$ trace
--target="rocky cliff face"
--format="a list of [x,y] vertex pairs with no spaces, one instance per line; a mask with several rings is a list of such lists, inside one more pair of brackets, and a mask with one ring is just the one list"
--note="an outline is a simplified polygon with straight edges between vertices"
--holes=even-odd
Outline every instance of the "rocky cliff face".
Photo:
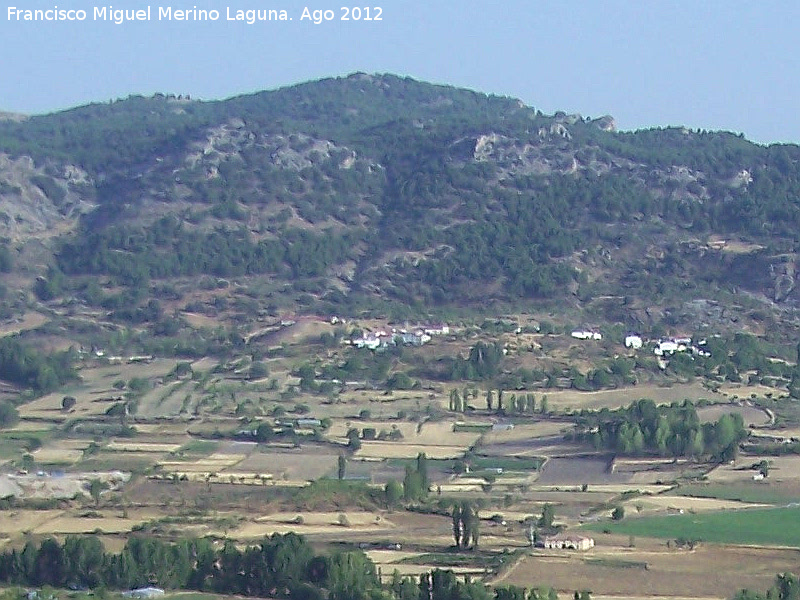
[[65,232],[73,227],[81,215],[91,211],[95,206],[93,200],[93,183],[87,173],[75,165],[63,165],[59,167],[36,166],[30,157],[11,158],[6,154],[0,154],[0,236],[23,242],[27,236],[54,235]]

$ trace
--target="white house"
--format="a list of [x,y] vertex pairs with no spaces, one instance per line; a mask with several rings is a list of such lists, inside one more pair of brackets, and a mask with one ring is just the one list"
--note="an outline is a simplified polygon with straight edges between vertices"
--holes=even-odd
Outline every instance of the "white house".
[[678,351],[680,347],[678,343],[672,340],[667,340],[665,341],[659,341],[659,342],[654,350],[654,354],[658,356],[662,356],[666,354],[672,354]]
[[637,335],[628,335],[625,339],[625,348],[640,349],[643,345],[643,341],[641,337]]
[[541,545],[546,549],[560,549],[587,550],[596,546],[593,538],[576,535],[572,535],[556,534],[558,535],[548,536],[542,540]]
[[424,333],[431,336],[438,335],[448,335],[450,332],[450,327],[446,324],[434,324],[428,326],[424,328]]
[[369,336],[364,337],[355,339],[352,344],[359,348],[366,348],[374,350],[381,346],[381,340],[379,337]]
[[578,330],[570,332],[573,338],[584,340],[601,340],[602,336],[600,333],[587,330]]

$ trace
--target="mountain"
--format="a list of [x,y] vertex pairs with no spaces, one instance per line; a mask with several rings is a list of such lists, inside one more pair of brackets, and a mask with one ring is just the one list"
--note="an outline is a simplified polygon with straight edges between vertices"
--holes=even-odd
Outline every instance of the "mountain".
[[[633,329],[745,327],[761,331],[776,323],[793,331],[800,290],[795,283],[800,222],[800,146],[760,146],[734,134],[671,128],[617,133],[612,117],[589,118],[561,113],[547,116],[517,100],[392,76],[358,74],[213,102],[201,102],[180,96],[136,97],[23,119],[0,119],[0,231],[15,286],[25,284],[50,306],[75,305],[113,322],[156,323],[164,310],[235,314],[234,322],[250,321],[258,311],[395,315],[543,311],[587,322],[617,323]],[[217,306],[214,290],[225,290],[227,301]]]

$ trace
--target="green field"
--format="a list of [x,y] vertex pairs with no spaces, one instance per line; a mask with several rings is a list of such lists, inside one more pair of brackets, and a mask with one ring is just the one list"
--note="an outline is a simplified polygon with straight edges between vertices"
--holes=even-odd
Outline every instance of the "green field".
[[800,547],[800,507],[787,507],[770,509],[752,509],[716,512],[704,514],[687,514],[625,519],[617,522],[594,523],[583,528],[594,531],[609,531],[616,534],[674,539],[699,540],[709,542]]
[[0,433],[0,459],[16,459],[25,453],[32,452],[41,447],[46,440],[52,435],[50,431],[45,430],[43,431],[8,431]]
[[220,443],[217,441],[211,440],[195,439],[186,443],[173,453],[176,457],[178,456],[194,458],[198,456],[206,456],[214,452],[219,447]]
[[491,431],[492,427],[492,423],[454,423],[453,432],[482,432]]
[[790,503],[800,501],[800,496],[790,490],[761,482],[732,484],[696,484],[680,487],[676,493],[682,496],[734,500],[752,503],[785,505]]

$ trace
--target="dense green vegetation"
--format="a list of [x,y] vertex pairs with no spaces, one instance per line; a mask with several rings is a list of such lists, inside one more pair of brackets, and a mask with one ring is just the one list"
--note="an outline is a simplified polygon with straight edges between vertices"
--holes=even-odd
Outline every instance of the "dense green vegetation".
[[65,352],[53,354],[43,354],[24,344],[16,337],[5,337],[0,340],[0,372],[5,380],[12,382],[25,388],[29,388],[38,393],[42,393],[54,390],[77,376],[73,367],[74,355],[70,352]]
[[800,507],[788,507],[785,508],[733,510],[694,514],[682,514],[624,519],[619,521],[587,525],[586,528],[594,531],[609,530],[613,533],[637,536],[673,539],[698,540],[708,542],[789,546],[797,547],[800,543]]
[[330,233],[314,234],[300,230],[284,230],[281,240],[267,240],[255,243],[246,230],[221,230],[205,233],[187,231],[177,218],[165,217],[146,228],[133,229],[122,226],[110,227],[96,232],[87,230],[65,242],[58,256],[59,266],[64,273],[99,273],[113,275],[123,282],[131,283],[155,278],[160,279],[184,275],[211,274],[219,276],[272,273],[288,269],[287,276],[296,277],[320,275],[329,266],[347,259],[358,237]]
[[[561,114],[547,116],[516,101],[397,77],[356,74],[218,102],[198,102],[170,96],[136,97],[0,124],[0,152],[31,155],[38,164],[54,165],[30,181],[58,204],[66,189],[99,204],[75,234],[62,240],[56,263],[66,275],[112,275],[120,284],[137,285],[144,279],[208,273],[223,276],[266,274],[294,282],[326,277],[345,264],[353,266],[350,290],[316,281],[312,301],[318,309],[355,312],[388,301],[409,307],[486,306],[486,299],[517,304],[560,298],[569,290],[583,301],[607,294],[643,294],[653,298],[736,286],[761,290],[772,285],[768,267],[776,254],[795,251],[800,243],[800,148],[791,145],[757,146],[734,134],[665,129],[620,134],[601,130],[594,121]],[[675,238],[701,238],[711,233],[745,236],[765,248],[745,255],[701,254]],[[627,250],[645,239],[662,246],[663,258],[639,251],[615,257],[620,265],[613,277],[592,278],[581,261],[600,261],[606,249]],[[59,164],[76,164],[89,172],[90,184],[58,183]],[[481,379],[483,375],[457,363],[452,369],[466,379]],[[198,154],[212,130],[222,138]],[[10,254],[0,251],[0,271],[10,268]],[[55,285],[44,297],[56,297],[66,289]],[[158,205],[159,211],[141,211],[145,201]]]
[[240,551],[232,542],[217,550],[210,540],[185,540],[173,544],[147,538],[131,538],[119,555],[106,553],[100,540],[89,537],[70,537],[62,545],[52,539],[45,539],[37,546],[31,541],[19,552],[13,550],[0,556],[0,580],[10,583],[33,585],[104,587],[123,589],[146,586],[155,583],[166,588],[203,590],[231,594],[309,598],[319,598],[323,588],[329,591],[331,597],[354,598],[363,597],[371,590],[379,587],[374,566],[363,553],[357,552],[319,557],[303,538],[294,534],[271,536],[259,545]]
[[628,408],[615,411],[604,409],[596,413],[585,411],[579,418],[580,430],[577,437],[590,443],[597,449],[605,448],[627,455],[658,454],[662,456],[687,456],[700,458],[706,456],[719,461],[729,461],[737,456],[740,442],[749,435],[740,414],[732,413],[721,417],[714,423],[701,424],[693,404],[688,400],[680,404],[657,406],[653,400],[643,399],[631,404]]
[[334,600],[479,600],[549,600],[555,596],[549,588],[538,588],[532,591],[513,587],[498,587],[493,594],[484,584],[459,581],[451,571],[436,570],[422,576],[421,581],[395,574],[385,587],[379,580],[375,566],[362,551],[350,551],[319,555],[303,537],[291,533],[283,535],[274,534],[257,545],[240,550],[231,541],[217,549],[211,540],[188,539],[173,543],[138,537],[130,539],[119,554],[107,553],[99,539],[92,537],[69,537],[61,544],[49,537],[37,545],[29,541],[21,551],[13,550],[0,554],[0,581],[11,584],[98,589],[125,589],[156,585],[169,589],[208,591],[222,594],[312,600],[327,598]]
[[762,481],[737,484],[732,483],[720,484],[704,483],[683,485],[678,488],[677,493],[684,496],[704,498],[713,498],[729,500],[735,500],[750,503],[785,505],[797,500],[797,494],[790,488],[783,488],[770,484],[766,484]]

